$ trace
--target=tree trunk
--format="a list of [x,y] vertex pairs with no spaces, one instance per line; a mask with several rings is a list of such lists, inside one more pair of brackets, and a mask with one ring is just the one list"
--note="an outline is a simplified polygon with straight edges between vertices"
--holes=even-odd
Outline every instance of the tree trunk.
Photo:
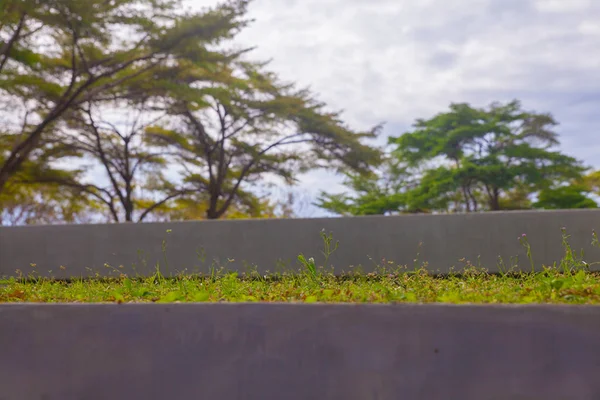
[[220,216],[217,210],[211,206],[207,211],[206,214],[207,219],[219,219]]
[[499,197],[500,193],[498,188],[494,188],[490,194],[490,209],[493,211],[498,211],[501,209],[499,201]]
[[131,204],[127,204],[125,208],[125,222],[132,222],[133,220],[132,215],[133,217],[133,208]]
[[468,193],[467,191],[467,187],[464,185],[462,185],[462,189],[465,202],[466,210],[466,212],[471,212],[471,206]]
[[471,199],[473,206],[473,212],[477,212],[478,210],[478,204],[477,200],[470,189],[468,189],[468,194],[470,199]]

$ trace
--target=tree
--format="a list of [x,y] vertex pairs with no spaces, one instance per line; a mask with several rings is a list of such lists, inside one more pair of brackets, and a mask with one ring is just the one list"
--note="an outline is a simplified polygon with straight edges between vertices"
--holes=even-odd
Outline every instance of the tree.
[[[421,184],[411,192],[411,208],[425,208],[452,209],[459,211],[500,210],[504,199],[517,189],[533,193],[559,182],[564,182],[578,177],[585,170],[577,160],[554,149],[559,144],[556,133],[551,129],[558,124],[550,115],[524,111],[517,100],[506,104],[494,103],[487,109],[474,108],[467,104],[451,104],[449,112],[441,113],[428,120],[418,120],[413,131],[390,140],[396,147],[394,155],[411,167],[429,163],[437,166],[428,168],[422,176]],[[460,197],[457,202],[457,191]]]
[[232,204],[246,205],[255,199],[250,194],[253,185],[266,176],[275,176],[290,184],[295,182],[297,174],[312,168],[335,168],[339,171],[348,169],[365,172],[379,162],[379,151],[361,143],[361,139],[376,137],[379,127],[367,132],[357,132],[345,126],[336,112],[327,112],[323,103],[316,101],[308,90],[297,90],[293,86],[280,83],[273,73],[264,71],[265,63],[253,63],[237,58],[209,75],[203,67],[192,68],[174,80],[173,85],[192,87],[194,92],[186,90],[172,95],[170,124],[157,125],[147,131],[153,138],[153,144],[163,146],[176,153],[181,166],[186,169],[184,181],[188,189],[207,194],[206,218],[214,219],[223,217]]
[[198,63],[214,54],[209,48],[230,37],[246,23],[240,19],[246,11],[247,0],[231,1],[208,11],[180,13],[181,2],[172,0],[120,0],[116,1],[94,0],[2,0],[0,23],[0,85],[0,94],[6,104],[18,104],[22,117],[17,117],[0,132],[11,146],[0,154],[0,194],[6,187],[9,180],[15,176],[45,139],[49,138],[65,120],[80,112],[80,107],[86,103],[107,99],[118,99],[129,95],[128,86],[149,79],[154,71],[191,60]]
[[571,184],[573,185],[561,186],[554,188],[544,188],[538,195],[538,201],[532,205],[536,208],[549,209],[571,209],[594,208],[598,207],[597,203],[588,197],[586,196],[589,192],[588,189],[581,185]]
[[[449,111],[438,114],[428,120],[418,119],[412,131],[390,139],[391,150],[388,155],[399,174],[375,174],[367,177],[351,174],[345,183],[351,194],[322,194],[317,204],[322,208],[344,215],[355,215],[424,212],[466,212],[525,209],[560,203],[560,207],[573,208],[592,205],[586,198],[585,192],[571,186],[583,179],[592,187],[595,175],[591,174],[584,179],[581,174],[586,170],[579,161],[558,151],[558,137],[552,128],[557,125],[551,115],[525,111],[517,100],[506,104],[494,103],[485,109],[475,108],[466,103],[451,104]],[[533,204],[532,197],[536,194],[542,196],[538,203]],[[570,189],[559,189],[565,185]]]

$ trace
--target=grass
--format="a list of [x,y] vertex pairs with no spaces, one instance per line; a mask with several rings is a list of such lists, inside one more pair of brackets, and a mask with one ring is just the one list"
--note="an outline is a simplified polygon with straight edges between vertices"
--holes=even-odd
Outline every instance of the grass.
[[[366,274],[355,273],[338,276],[324,272],[316,266],[313,259],[301,255],[297,258],[304,267],[301,273],[263,276],[255,272],[246,274],[228,273],[215,273],[208,276],[198,275],[184,275],[166,279],[158,270],[152,277],[136,278],[124,276],[108,279],[76,279],[69,282],[44,278],[14,278],[0,282],[0,302],[216,302],[220,301],[241,302],[313,302],[394,303],[398,302],[489,303],[543,303],[600,304],[600,273],[590,271],[595,263],[584,262],[583,255],[573,251],[568,241],[568,236],[563,229],[564,257],[552,266],[545,267],[539,272],[533,272],[534,266],[531,248],[525,235],[518,239],[525,248],[532,271],[517,273],[507,270],[499,274],[491,274],[480,268],[469,266],[460,274],[434,276],[427,272],[426,266],[410,271],[402,267],[387,266],[379,268],[377,272]],[[323,234],[325,260],[337,249],[337,243],[332,246],[332,236]],[[598,237],[594,231],[591,243],[600,248]]]

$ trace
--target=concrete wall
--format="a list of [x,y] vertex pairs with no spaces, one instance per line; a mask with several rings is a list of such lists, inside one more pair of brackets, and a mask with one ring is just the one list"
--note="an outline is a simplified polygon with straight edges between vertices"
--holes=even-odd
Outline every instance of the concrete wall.
[[417,400],[504,400],[508,399],[547,400],[596,400],[600,398],[600,340],[600,307],[549,306],[339,305],[221,304],[31,305],[0,305],[0,400],[208,399],[283,400],[323,399],[332,400]]
[[[591,261],[600,261],[600,249],[591,246],[592,229],[600,230],[600,210],[551,211],[439,215],[278,220],[243,220],[166,223],[48,226],[0,227],[0,275],[14,275],[17,268],[26,273],[51,274],[57,277],[88,276],[97,273],[104,275],[115,273],[107,264],[125,273],[146,275],[152,273],[159,262],[162,273],[189,272],[208,272],[214,265],[243,271],[255,265],[262,272],[297,267],[297,255],[302,252],[308,257],[313,256],[321,265],[323,243],[319,234],[322,229],[332,233],[341,245],[329,260],[337,272],[348,271],[361,265],[363,271],[371,271],[376,265],[386,264],[383,259],[411,267],[426,261],[431,271],[443,272],[464,267],[464,259],[495,272],[500,256],[507,267],[516,262],[524,269],[531,269],[525,251],[516,238],[525,232],[528,236],[536,265],[549,264],[562,258],[561,227],[566,227],[575,251],[583,249]],[[163,253],[163,241],[167,242]]]

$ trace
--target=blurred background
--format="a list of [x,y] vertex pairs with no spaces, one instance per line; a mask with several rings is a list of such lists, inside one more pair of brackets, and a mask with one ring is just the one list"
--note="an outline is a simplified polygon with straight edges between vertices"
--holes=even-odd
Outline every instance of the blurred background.
[[595,208],[600,200],[600,113],[600,3],[593,0],[266,0],[217,2],[205,0],[73,0],[51,1],[5,0],[0,5],[0,221],[1,225],[161,221],[227,218],[280,218],[383,214],[473,212],[531,209]]

